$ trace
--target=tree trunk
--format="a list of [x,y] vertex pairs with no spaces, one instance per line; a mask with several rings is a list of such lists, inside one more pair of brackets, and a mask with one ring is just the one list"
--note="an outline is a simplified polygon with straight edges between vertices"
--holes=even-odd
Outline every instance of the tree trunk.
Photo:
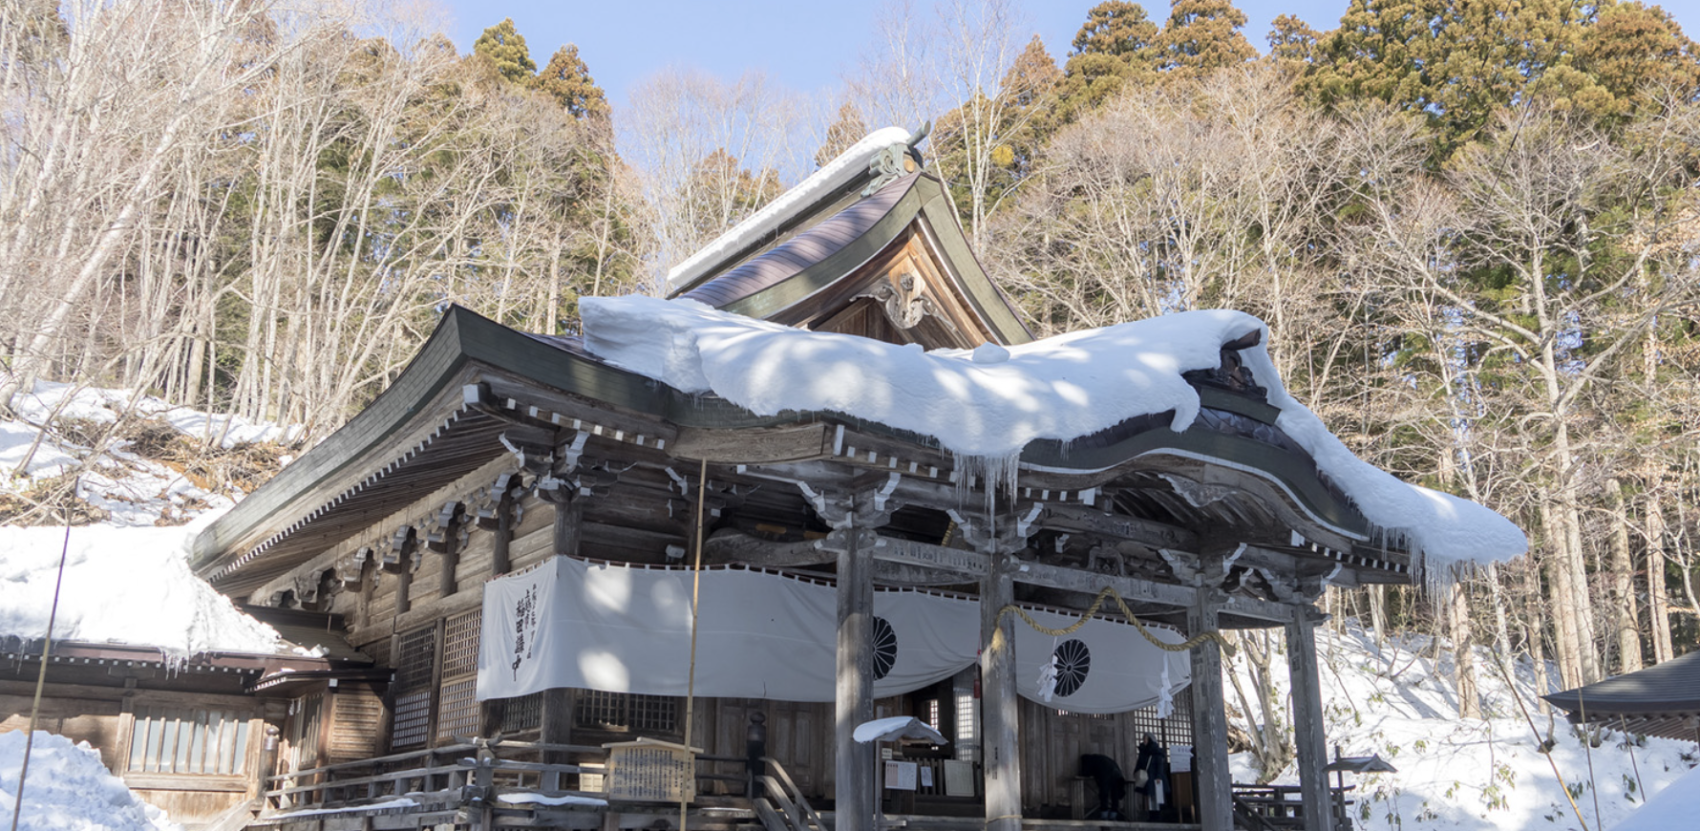
[[1641,641],[1639,634],[1639,607],[1633,581],[1634,570],[1629,543],[1629,519],[1620,481],[1614,477],[1606,482],[1613,526],[1610,548],[1614,599],[1613,611],[1619,655],[1618,665],[1619,673],[1633,672],[1643,668]]
[[1454,654],[1455,678],[1459,704],[1459,714],[1461,718],[1479,719],[1481,715],[1475,666],[1473,658],[1472,630],[1468,594],[1462,575],[1455,575],[1456,579],[1450,587],[1450,638]]
[[1553,691],[1548,674],[1544,650],[1545,628],[1543,622],[1546,618],[1543,610],[1540,572],[1532,557],[1525,557],[1524,567],[1524,591],[1527,608],[1525,616],[1525,636],[1534,674],[1537,704],[1543,713],[1548,712],[1550,708],[1548,702],[1538,697]]
[[1650,627],[1655,663],[1662,663],[1674,657],[1671,631],[1665,555],[1666,529],[1656,482],[1649,482],[1645,513],[1647,544],[1646,560]]
[[[1579,660],[1578,633],[1571,581],[1571,573],[1565,552],[1565,533],[1556,523],[1547,501],[1542,495],[1537,494],[1542,531],[1548,544],[1541,558],[1541,565],[1547,572],[1548,609],[1554,622],[1555,649],[1562,684],[1568,689],[1583,685],[1583,674]],[[1537,607],[1533,611],[1537,614],[1549,613]]]

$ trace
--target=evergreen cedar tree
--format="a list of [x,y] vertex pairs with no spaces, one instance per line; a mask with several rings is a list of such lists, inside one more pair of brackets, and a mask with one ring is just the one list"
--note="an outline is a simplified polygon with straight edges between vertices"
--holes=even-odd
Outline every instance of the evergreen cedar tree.
[[1247,20],[1246,15],[1226,0],[1177,0],[1172,7],[1172,13],[1156,43],[1160,68],[1174,76],[1199,76],[1220,68],[1237,65],[1257,58],[1257,51],[1240,32]]
[[1157,70],[1156,43],[1160,30],[1140,5],[1120,0],[1109,0],[1091,8],[1085,22],[1072,42],[1073,51],[1065,64],[1063,85],[1059,95],[1064,120],[1072,121],[1112,96],[1126,84],[1148,83],[1155,78]]
[[[1536,97],[1606,128],[1618,126],[1637,114],[1656,110],[1665,96],[1691,101],[1700,89],[1700,51],[1663,9],[1613,0],[1587,6],[1563,0],[1352,0],[1336,30],[1320,36],[1299,85],[1309,98],[1328,106],[1357,99],[1375,99],[1428,115],[1438,129],[1436,154],[1443,159],[1478,135],[1499,108]],[[1282,57],[1301,57],[1307,50],[1300,35]]]
[[603,119],[610,115],[610,107],[603,92],[594,82],[585,63],[579,56],[576,44],[567,44],[556,51],[543,71],[536,78],[536,86],[556,99],[573,117]]
[[500,23],[486,29],[474,43],[473,52],[489,60],[504,79],[515,83],[529,83],[537,66],[530,56],[524,37],[518,33],[512,18],[506,18]]
[[612,113],[604,91],[595,83],[575,44],[568,44],[557,49],[541,72],[533,74],[536,68],[523,35],[519,34],[510,17],[484,31],[474,44],[474,54],[486,59],[504,80],[541,91],[549,95],[574,118],[604,123]]

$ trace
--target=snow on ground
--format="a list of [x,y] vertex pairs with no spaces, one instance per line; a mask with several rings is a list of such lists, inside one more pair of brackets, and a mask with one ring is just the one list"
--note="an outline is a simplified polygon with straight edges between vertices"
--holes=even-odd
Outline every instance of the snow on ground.
[[[1377,647],[1372,636],[1348,622],[1344,632],[1317,631],[1330,759],[1337,744],[1346,756],[1378,754],[1399,769],[1397,773],[1356,776],[1356,827],[1369,830],[1482,831],[1489,829],[1582,829],[1552,766],[1536,748],[1549,729],[1549,719],[1539,712],[1532,667],[1526,660],[1507,668],[1516,679],[1515,688],[1541,734],[1535,737],[1488,649],[1475,649],[1485,719],[1462,719],[1458,715],[1450,651],[1433,658],[1426,638],[1409,638]],[[1687,772],[1697,760],[1694,743],[1603,732],[1599,748],[1586,747],[1558,712],[1552,721],[1553,759],[1591,831],[1610,829]],[[1280,702],[1288,701],[1285,656],[1275,656],[1272,667]],[[1249,753],[1232,758],[1236,782],[1256,781]],[[1243,656],[1234,662],[1249,695],[1251,690]],[[1297,784],[1296,769],[1291,765],[1275,782]],[[1700,827],[1691,812],[1687,824],[1647,827]],[[1239,706],[1229,685],[1230,704]]]
[[[183,831],[182,826],[170,821],[164,812],[134,794],[102,765],[98,752],[84,743],[74,744],[64,737],[38,730],[31,753],[28,777],[24,784],[24,800],[17,827],[23,831]],[[0,733],[0,825],[11,828],[25,746],[25,730]]]
[[1665,831],[1693,826],[1700,823],[1700,768],[1696,768],[1649,799],[1643,808],[1638,810],[1622,823],[1611,827],[1611,831]]
[[[257,442],[293,442],[301,436],[299,428],[249,422],[238,417],[217,416],[168,404],[160,399],[124,390],[38,382],[32,392],[17,395],[11,404],[20,419],[0,422],[0,491],[25,492],[36,482],[78,471],[78,495],[94,507],[107,512],[115,525],[144,525],[180,521],[201,507],[228,508],[239,493],[208,493],[172,467],[130,452],[130,442],[118,441],[99,455],[60,428],[53,430],[37,445],[41,424],[110,426],[124,417],[161,421],[192,439],[226,449]],[[23,476],[9,478],[24,463]]]
[[[1032,440],[1070,440],[1094,433],[1136,416],[1173,411],[1172,430],[1181,431],[1191,425],[1202,407],[1197,391],[1181,376],[1184,371],[1217,368],[1222,345],[1254,331],[1268,341],[1265,325],[1253,316],[1227,310],[1193,311],[1070,333],[1012,347],[925,351],[917,344],[898,346],[856,336],[796,329],[716,310],[695,301],[631,297],[581,299],[586,348],[608,362],[690,393],[712,392],[761,416],[791,411],[838,412],[931,436],[966,462],[1009,472],[1011,460]],[[1404,482],[1354,456],[1309,410],[1285,392],[1263,345],[1242,349],[1240,356],[1281,412],[1277,424],[1307,451],[1377,527],[1406,530],[1431,563],[1507,560],[1526,551],[1528,541],[1517,526],[1481,505]]]
[[[240,612],[232,602],[191,573],[186,562],[192,537],[218,516],[214,511],[185,526],[154,528],[118,527],[104,524],[72,527],[54,634],[55,641],[112,642],[153,646],[172,657],[181,658],[208,651],[275,653],[282,646],[274,629]],[[20,528],[0,525],[0,636],[39,638],[46,633],[60,556],[67,542],[65,527]]]

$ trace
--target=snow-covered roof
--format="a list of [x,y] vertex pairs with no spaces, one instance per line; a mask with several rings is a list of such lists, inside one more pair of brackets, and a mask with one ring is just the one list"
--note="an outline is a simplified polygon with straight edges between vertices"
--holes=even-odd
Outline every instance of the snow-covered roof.
[[723,260],[770,234],[798,211],[835,192],[867,171],[870,160],[881,151],[894,145],[906,146],[910,133],[899,127],[886,127],[869,134],[799,183],[671,269],[667,278],[668,290],[676,290],[687,285]]
[[[1173,411],[1172,430],[1184,431],[1200,413],[1200,396],[1181,373],[1218,367],[1222,345],[1254,331],[1268,333],[1259,319],[1234,311],[1194,311],[1066,334],[1006,349],[988,344],[971,352],[898,346],[861,337],[796,329],[719,311],[693,301],[632,297],[582,299],[586,349],[611,364],[692,393],[713,393],[760,416],[790,411],[836,412],[933,437],[945,448],[988,469],[1004,469],[1032,441],[1048,439],[1067,441],[1093,434],[1137,416]],[[1405,530],[1430,562],[1505,560],[1525,552],[1528,542],[1520,529],[1496,513],[1473,502],[1404,482],[1354,456],[1312,413],[1285,391],[1262,345],[1242,350],[1241,357],[1280,412],[1277,425],[1299,444],[1377,527]]]
[[66,551],[66,565],[53,632],[54,642],[73,641],[151,646],[176,659],[209,652],[276,654],[289,649],[273,628],[244,614],[228,599],[189,571],[187,559],[190,541],[214,516],[208,515],[196,523],[179,527],[145,528],[90,525],[66,528],[0,526],[0,635],[34,639],[46,635],[61,552]]

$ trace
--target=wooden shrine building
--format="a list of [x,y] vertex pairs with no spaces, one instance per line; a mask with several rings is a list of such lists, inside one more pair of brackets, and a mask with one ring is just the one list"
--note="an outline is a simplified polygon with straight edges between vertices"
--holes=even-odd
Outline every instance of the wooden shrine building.
[[[1321,618],[1313,604],[1326,586],[1409,582],[1418,567],[1404,534],[1372,523],[1277,420],[1281,412],[1237,357],[1256,339],[1220,344],[1221,365],[1186,373],[1202,409],[1185,430],[1169,429],[1173,413],[1139,414],[1089,436],[1028,443],[1012,476],[984,476],[931,436],[838,412],[795,410],[760,416],[717,395],[683,391],[600,358],[581,338],[525,334],[454,307],[409,366],[371,406],[277,475],[197,538],[192,567],[220,591],[246,603],[332,615],[348,645],[393,671],[386,684],[332,671],[270,681],[294,690],[270,804],[257,823],[295,827],[677,827],[674,807],[613,796],[605,744],[643,739],[694,745],[689,826],[872,831],[882,810],[917,827],[1017,829],[1080,816],[1088,798],[1078,774],[1081,754],[1110,755],[1130,771],[1142,733],[1194,752],[1164,820],[1207,829],[1234,829],[1220,643],[1207,638],[1163,665],[1191,678],[1182,690],[1163,669],[1163,703],[1122,713],[1075,713],[1054,670],[1040,699],[1014,654],[1027,625],[1009,606],[1068,621],[1111,588],[1142,622],[1171,642],[1224,630],[1279,627],[1286,632],[1304,828],[1333,828],[1313,629]],[[914,137],[880,131],[675,271],[672,295],[786,326],[934,349],[1024,344],[1032,338],[970,252],[942,182],[923,168]],[[592,572],[671,580],[700,555],[704,567],[793,581],[801,598],[829,592],[825,700],[702,694],[694,702],[622,688],[556,688],[480,701],[487,588],[561,560]],[[931,602],[978,604],[968,666],[916,690],[876,696],[891,661],[875,600],[911,590]],[[853,730],[878,716],[914,715],[952,739],[946,746],[856,743]],[[728,660],[814,667],[825,655],[722,649],[712,668],[701,658],[694,680]],[[879,787],[884,753],[923,772],[908,792]],[[372,759],[351,759],[332,752],[351,733],[379,735]],[[635,666],[642,646],[604,659]],[[1092,671],[1113,671],[1116,656],[1097,654]],[[754,744],[771,766],[745,764]],[[1120,620],[1112,601],[1099,616]]]
[[1584,686],[1542,696],[1546,701],[1565,711],[1571,724],[1589,724],[1624,732],[1656,736],[1700,743],[1700,652],[1692,652],[1651,667],[1616,676]]

